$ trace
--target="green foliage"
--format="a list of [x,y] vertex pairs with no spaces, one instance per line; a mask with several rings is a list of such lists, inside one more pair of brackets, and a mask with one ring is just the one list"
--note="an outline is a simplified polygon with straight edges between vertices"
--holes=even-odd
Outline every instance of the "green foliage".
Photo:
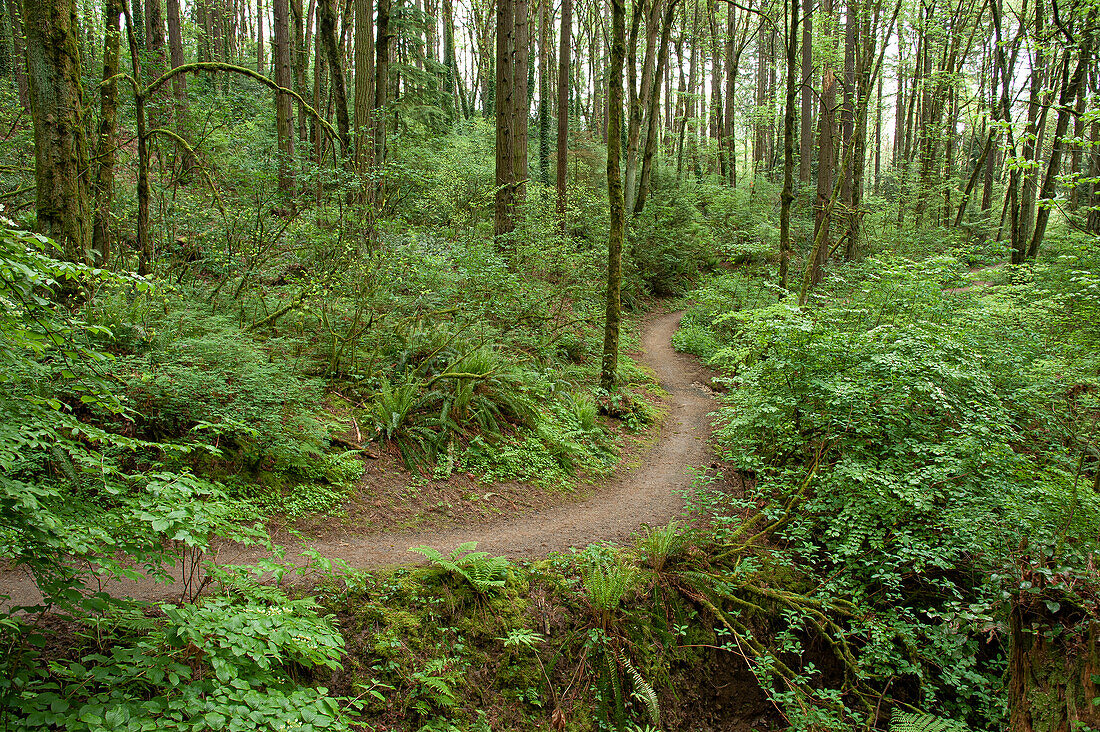
[[510,566],[506,557],[491,557],[487,552],[475,552],[477,542],[467,542],[460,545],[447,556],[429,546],[414,547],[409,550],[421,554],[437,567],[463,580],[477,593],[483,595],[495,594],[505,587]]
[[891,714],[890,725],[891,732],[967,732],[967,727],[959,722],[925,714],[907,714],[895,709]]
[[[762,517],[786,548],[767,551],[768,561],[806,575],[826,595],[848,603],[864,618],[842,633],[862,634],[858,675],[875,684],[910,677],[920,678],[924,702],[983,727],[999,725],[1003,711],[1002,660],[987,650],[1014,594],[1033,582],[1017,569],[1022,557],[1046,557],[1069,577],[1092,576],[1088,559],[1100,526],[1100,503],[1079,493],[1080,461],[1097,435],[1080,420],[1080,406],[1066,395],[1090,393],[1096,361],[1076,346],[1077,339],[1090,340],[1087,326],[1061,305],[1075,274],[1058,283],[1062,267],[1050,266],[1012,273],[1022,284],[992,291],[955,293],[940,289],[955,282],[960,263],[946,256],[917,262],[885,256],[837,268],[817,301],[802,309],[787,301],[746,307],[734,297],[727,312],[696,306],[702,318],[686,322],[719,342],[709,359],[732,374],[715,438],[726,457],[755,480],[750,498],[764,506]],[[835,715],[835,703],[796,688],[782,697],[813,727],[816,713]],[[727,547],[750,535],[748,524],[732,522]],[[721,499],[712,505],[739,512],[739,504]]]
[[23,684],[10,691],[0,717],[12,731],[51,728],[74,730],[235,730],[270,729],[276,724],[334,730],[349,729],[345,713],[325,689],[302,686],[295,681],[301,669],[338,668],[343,643],[330,618],[319,615],[312,601],[280,598],[277,604],[250,602],[240,604],[218,597],[197,605],[163,606],[164,620],[130,637],[118,639],[108,650],[95,650],[76,661],[55,661],[22,678]]

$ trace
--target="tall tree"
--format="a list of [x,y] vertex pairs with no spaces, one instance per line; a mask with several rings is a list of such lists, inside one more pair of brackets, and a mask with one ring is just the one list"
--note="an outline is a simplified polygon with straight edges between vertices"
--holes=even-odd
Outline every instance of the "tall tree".
[[668,61],[670,35],[674,17],[677,0],[666,0],[664,16],[661,22],[661,31],[654,77],[655,81],[649,92],[647,103],[647,131],[644,148],[638,190],[632,210],[635,216],[643,211],[649,191],[654,157],[660,132],[661,117],[659,107],[661,81],[664,77],[664,69]]
[[[815,241],[821,235],[824,245],[816,248],[816,258],[809,263],[811,286],[819,283],[830,248],[830,232],[831,216],[830,195],[834,184],[835,160],[836,156],[834,143],[836,131],[835,118],[836,111],[835,100],[836,94],[835,71],[827,59],[822,67],[822,87],[818,119],[818,149],[817,196],[815,206],[814,233]],[[821,21],[827,43],[833,44],[835,23],[833,0],[823,0]]]
[[801,91],[799,180],[805,185],[811,181],[811,167],[813,154],[812,141],[812,110],[813,90],[811,85],[813,69],[812,38],[812,10],[813,0],[801,0],[803,15],[801,54]]
[[11,27],[12,51],[13,58],[12,71],[15,80],[19,101],[25,110],[30,111],[29,83],[27,78],[25,46],[26,40],[20,0],[7,0],[8,15]]
[[34,131],[37,231],[55,239],[61,245],[65,258],[71,261],[89,261],[92,242],[92,230],[89,203],[90,180],[88,152],[84,122],[76,0],[34,0],[25,4],[23,17],[26,36],[26,65],[29,70],[29,95]]
[[523,200],[527,173],[527,131],[528,109],[527,81],[528,45],[528,0],[497,0],[496,23],[496,165],[495,230],[497,236],[503,236],[514,230],[517,216],[516,205]]
[[375,53],[376,51],[373,114],[374,153],[375,161],[379,162],[385,160],[386,150],[387,125],[384,110],[389,102],[391,44],[393,37],[390,27],[391,17],[391,0],[378,0],[377,7]]
[[783,123],[783,143],[784,153],[783,186],[780,198],[780,257],[779,276],[781,292],[787,290],[790,253],[790,227],[791,209],[794,198],[794,125],[797,88],[797,61],[800,0],[786,0],[789,6],[790,25],[787,30],[786,41],[786,77],[785,100]]
[[94,162],[93,197],[95,204],[92,245],[101,265],[105,267],[109,264],[111,252],[110,222],[114,188],[118,106],[118,85],[117,76],[119,72],[121,3],[125,0],[104,0],[104,40],[102,82],[100,86],[100,116]]
[[[294,194],[294,179],[293,166],[294,144],[292,99],[287,93],[276,93],[276,127],[279,152],[278,173],[278,186],[283,195],[289,197]],[[274,26],[272,51],[274,66],[274,81],[280,88],[292,88],[290,15],[289,0],[272,0]]]
[[318,9],[320,39],[324,49],[328,67],[331,73],[333,102],[337,119],[337,126],[341,149],[341,155],[347,157],[350,149],[350,125],[348,112],[343,59],[343,53],[337,41],[336,30],[337,19],[333,0],[319,0]]
[[538,162],[540,182],[548,186],[550,182],[549,162],[550,152],[549,127],[550,99],[549,67],[550,23],[549,0],[538,0],[539,10],[538,75],[539,79],[538,104]]
[[612,14],[612,36],[610,65],[608,81],[607,173],[610,221],[608,245],[608,262],[604,337],[601,363],[600,384],[604,390],[610,391],[615,388],[617,371],[621,314],[622,252],[625,234],[625,205],[620,167],[621,149],[621,132],[623,124],[623,71],[625,51],[625,0],[611,0]]
[[[371,125],[374,103],[375,46],[372,23],[372,4],[370,0],[355,0],[354,31],[355,89],[354,115],[356,166],[359,175],[363,176],[367,173],[373,157],[374,143]],[[362,190],[366,192],[365,183]]]
[[556,181],[557,194],[556,213],[563,235],[566,230],[567,192],[567,163],[569,124],[569,90],[572,17],[572,0],[562,0],[562,13],[560,35],[557,99],[557,136]]

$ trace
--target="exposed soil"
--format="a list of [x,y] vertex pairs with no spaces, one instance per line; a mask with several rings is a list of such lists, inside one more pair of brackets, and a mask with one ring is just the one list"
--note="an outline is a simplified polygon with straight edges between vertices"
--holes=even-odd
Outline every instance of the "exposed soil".
[[[711,390],[705,386],[714,376],[691,356],[675,353],[670,342],[683,313],[654,314],[643,327],[641,360],[654,371],[666,395],[663,399],[667,415],[651,447],[641,448],[608,480],[592,485],[583,501],[559,494],[523,495],[525,487],[514,483],[501,490],[472,482],[468,489],[482,493],[487,511],[446,510],[436,517],[451,525],[433,528],[423,526],[410,530],[378,530],[380,514],[370,512],[369,529],[353,521],[336,520],[328,527],[313,525],[309,534],[318,537],[308,545],[324,556],[345,561],[353,568],[375,568],[416,561],[417,555],[408,553],[410,547],[426,544],[446,552],[467,541],[478,541],[478,549],[513,558],[539,558],[552,551],[564,551],[602,541],[626,541],[642,524],[663,525],[681,513],[684,491],[690,487],[695,469],[706,468],[714,460],[709,450],[710,416],[714,406]],[[32,605],[41,599],[34,582],[24,572],[0,570],[0,594],[10,595],[12,605]],[[180,599],[180,581],[172,585],[126,581],[103,588],[112,593],[150,600]],[[220,563],[250,564],[266,557],[260,549],[233,544],[220,547],[217,558]],[[303,557],[290,556],[288,561],[305,562]],[[387,516],[390,527],[402,523]]]

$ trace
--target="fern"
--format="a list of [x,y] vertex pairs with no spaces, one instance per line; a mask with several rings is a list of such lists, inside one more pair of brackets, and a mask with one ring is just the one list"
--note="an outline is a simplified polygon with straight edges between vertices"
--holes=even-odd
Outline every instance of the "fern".
[[633,665],[627,655],[620,650],[619,659],[631,676],[634,688],[633,695],[644,702],[654,727],[659,727],[659,719],[660,713],[657,695],[653,688]]
[[505,586],[509,565],[507,558],[501,556],[491,557],[485,552],[476,552],[477,541],[464,542],[447,556],[429,546],[424,545],[408,549],[422,555],[432,564],[447,572],[464,579],[478,594],[491,595]]
[[918,713],[903,713],[896,709],[891,713],[890,732],[969,732],[968,728],[960,722],[928,714]]

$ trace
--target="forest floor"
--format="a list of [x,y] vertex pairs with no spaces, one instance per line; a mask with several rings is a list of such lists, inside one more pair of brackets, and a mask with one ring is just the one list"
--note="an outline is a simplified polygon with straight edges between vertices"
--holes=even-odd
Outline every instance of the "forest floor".
[[[274,540],[288,546],[298,543],[299,550],[311,549],[330,560],[341,560],[354,569],[378,568],[420,560],[407,549],[424,544],[448,553],[463,542],[478,541],[478,550],[514,558],[540,558],[553,551],[565,551],[603,541],[625,541],[644,524],[663,525],[681,514],[685,493],[698,473],[715,465],[709,446],[714,399],[709,384],[714,375],[692,356],[677,353],[670,344],[683,312],[653,313],[643,324],[641,362],[653,370],[665,394],[661,397],[666,415],[653,442],[627,458],[610,478],[594,483],[582,501],[563,495],[560,500],[530,510],[464,520],[457,516],[455,525],[434,529],[355,532],[354,526],[343,525],[341,530],[325,532],[315,540],[294,542],[291,535],[276,535]],[[89,587],[144,600],[179,600],[189,594],[190,588],[180,580],[180,566],[169,569],[176,581],[171,586],[150,581],[114,581],[100,588],[91,580]],[[41,600],[37,587],[27,572],[4,568],[0,573],[0,594],[10,595],[10,605],[33,605]],[[253,564],[269,556],[264,549],[228,544],[219,547],[215,560],[220,564]],[[285,561],[302,566],[308,558],[289,548]]]

